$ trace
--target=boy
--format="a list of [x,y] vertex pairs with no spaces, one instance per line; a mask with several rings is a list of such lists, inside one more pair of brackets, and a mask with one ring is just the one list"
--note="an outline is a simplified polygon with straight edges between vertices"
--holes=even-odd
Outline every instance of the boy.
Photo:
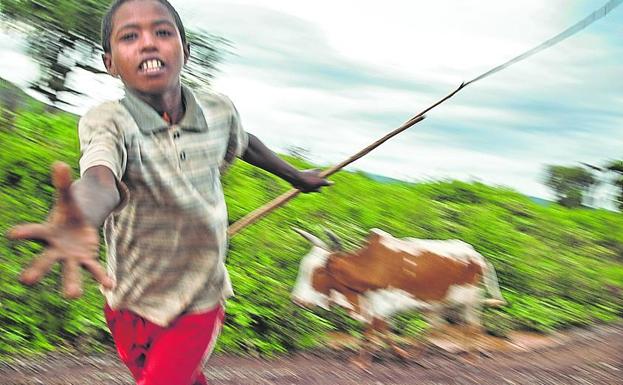
[[[207,383],[200,371],[202,361],[209,355],[223,318],[222,302],[232,293],[225,266],[227,215],[220,183],[220,171],[237,156],[286,180],[304,192],[315,191],[329,183],[314,172],[300,172],[278,158],[255,137],[243,131],[236,110],[226,97],[208,94],[194,94],[180,84],[180,73],[190,54],[182,23],[175,9],[165,0],[117,0],[104,18],[102,26],[103,59],[108,72],[123,81],[127,95],[120,101],[104,103],[88,112],[79,122],[81,178],[72,184],[68,165],[54,164],[53,181],[59,195],[46,223],[17,226],[8,235],[15,239],[37,239],[46,242],[46,249],[21,276],[22,283],[31,284],[38,282],[56,260],[62,263],[64,294],[71,299],[81,295],[80,266],[86,268],[101,283],[106,302],[105,315],[119,354],[139,385],[186,385]],[[108,275],[97,262],[98,229],[105,221],[104,230],[108,251]]]

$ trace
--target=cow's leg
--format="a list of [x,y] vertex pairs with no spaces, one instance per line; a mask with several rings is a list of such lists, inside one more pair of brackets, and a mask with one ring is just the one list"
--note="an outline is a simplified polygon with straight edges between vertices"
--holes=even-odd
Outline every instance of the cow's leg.
[[358,292],[355,291],[350,288],[345,286],[338,282],[335,282],[335,291],[341,294],[347,303],[347,307],[341,304],[339,304],[348,309],[349,315],[353,318],[363,322],[367,322],[367,314],[365,314],[366,309],[365,308],[365,301]]
[[418,337],[418,345],[412,351],[409,358],[416,364],[426,368],[427,366],[421,360],[427,351],[430,344],[429,339],[437,335],[446,323],[441,315],[442,305],[436,305],[431,307],[421,314],[430,326]]
[[421,334],[419,338],[423,346],[425,347],[429,344],[429,339],[441,336],[444,334],[444,330],[447,324],[442,315],[443,305],[436,305],[430,307],[427,311],[422,313],[424,318],[428,324],[428,328]]
[[444,336],[446,334],[447,322],[444,318],[442,313],[445,308],[441,305],[436,305],[424,314],[425,319],[429,325],[423,336],[425,339]]
[[382,340],[391,350],[394,355],[402,359],[406,359],[410,358],[410,354],[405,350],[399,347],[396,343],[391,337],[388,323],[386,320],[379,318],[374,318],[372,322],[372,327],[376,333],[380,336]]
[[465,351],[467,356],[466,358],[471,361],[475,361],[478,356],[474,353],[478,352],[478,338],[483,335],[481,319],[482,305],[480,288],[474,288],[465,299],[463,315],[464,320],[463,331]]
[[362,342],[359,348],[359,352],[358,356],[351,359],[351,363],[352,363],[357,367],[369,373],[369,368],[371,364],[372,360],[372,351],[374,347],[374,335],[375,333],[372,322],[366,323],[366,327],[364,333],[364,337]]
[[359,356],[352,361],[357,366],[363,369],[367,369],[371,365],[373,351],[374,352],[379,349],[378,338],[392,350],[392,353],[402,359],[406,359],[410,357],[409,353],[400,347],[392,340],[387,320],[377,317],[373,317],[370,321],[366,323],[366,328],[364,332],[364,339],[360,347]]

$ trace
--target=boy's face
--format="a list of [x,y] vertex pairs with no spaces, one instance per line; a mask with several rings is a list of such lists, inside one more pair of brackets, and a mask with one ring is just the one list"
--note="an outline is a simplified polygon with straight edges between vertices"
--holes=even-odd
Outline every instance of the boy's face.
[[113,18],[112,32],[110,38],[111,52],[104,55],[104,64],[111,75],[120,77],[126,86],[136,92],[151,95],[161,95],[169,91],[176,90],[179,85],[179,76],[182,68],[188,58],[188,47],[184,47],[173,17],[165,6],[155,0],[135,0],[124,3],[116,11]]

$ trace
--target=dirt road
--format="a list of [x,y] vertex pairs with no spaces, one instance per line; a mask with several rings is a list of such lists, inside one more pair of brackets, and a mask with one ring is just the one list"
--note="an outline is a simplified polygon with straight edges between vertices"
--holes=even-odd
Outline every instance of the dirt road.
[[[467,364],[456,356],[438,349],[432,349],[419,361],[424,367],[411,362],[402,362],[385,355],[374,361],[370,373],[363,372],[348,363],[349,352],[328,350],[321,353],[298,355],[271,360],[225,356],[213,356],[204,370],[213,385],[246,385],[265,384],[288,385],[292,384],[371,385],[462,385],[466,384],[499,385],[583,384],[606,385],[623,385],[623,325],[598,327],[588,330],[578,330],[568,333],[555,343],[535,344],[515,347],[505,351],[494,351],[490,355],[481,357],[475,364]],[[49,356],[34,360],[20,360],[10,363],[0,364],[0,384],[23,385],[42,385],[130,385],[134,383],[114,354],[84,357],[63,355]]]

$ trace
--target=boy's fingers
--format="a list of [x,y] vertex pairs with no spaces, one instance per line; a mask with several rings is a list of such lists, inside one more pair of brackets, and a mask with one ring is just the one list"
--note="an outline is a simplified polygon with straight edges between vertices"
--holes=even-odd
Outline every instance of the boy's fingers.
[[112,289],[114,285],[113,280],[108,276],[106,272],[99,263],[98,261],[94,260],[88,260],[87,262],[83,262],[82,265],[93,275],[94,279],[100,283],[104,288],[108,289]]
[[72,181],[71,168],[66,164],[62,162],[54,162],[52,170],[52,177],[53,183],[58,192],[59,212],[65,220],[76,223],[82,223],[83,217],[79,207],[73,197],[71,190]]
[[55,187],[58,190],[62,197],[64,193],[68,192],[72,182],[71,174],[71,170],[69,166],[65,163],[61,162],[55,162],[52,167],[52,180]]
[[53,252],[48,250],[38,255],[29,267],[23,271],[20,277],[20,282],[27,285],[32,285],[40,281],[43,276],[49,271],[54,263],[57,259],[57,255]]
[[9,230],[7,237],[14,240],[21,239],[46,240],[49,234],[49,227],[45,225],[41,224],[36,224],[25,224],[16,226]]
[[71,299],[79,298],[82,294],[82,286],[80,270],[80,266],[77,260],[67,259],[63,263],[63,293],[66,298]]

